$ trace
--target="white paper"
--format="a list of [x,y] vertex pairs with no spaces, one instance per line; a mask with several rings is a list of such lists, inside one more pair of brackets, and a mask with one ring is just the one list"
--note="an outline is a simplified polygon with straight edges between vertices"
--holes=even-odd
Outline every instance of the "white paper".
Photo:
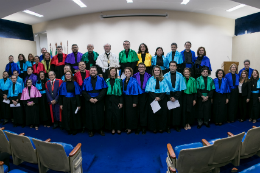
[[153,113],[155,113],[161,109],[160,105],[159,105],[158,101],[155,100],[150,104],[153,111]]
[[10,107],[16,107],[20,107],[20,102],[19,104],[18,102],[16,106],[14,104],[10,104]]
[[76,115],[79,109],[77,108],[75,112]]
[[122,72],[121,77],[122,80],[126,78],[125,74],[123,73]]
[[172,101],[168,101],[167,104],[167,106],[169,110],[174,109],[178,107],[180,107],[179,101],[177,100],[173,102]]
[[9,104],[10,104],[10,100],[8,98],[7,100],[3,99],[3,102]]

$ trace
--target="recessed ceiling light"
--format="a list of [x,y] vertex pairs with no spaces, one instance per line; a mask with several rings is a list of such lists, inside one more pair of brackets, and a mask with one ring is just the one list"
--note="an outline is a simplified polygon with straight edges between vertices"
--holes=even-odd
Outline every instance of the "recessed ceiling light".
[[187,5],[185,4],[189,3],[190,0],[182,0],[184,1],[180,4],[182,4]]
[[126,0],[128,4],[129,3],[133,3],[133,0]]
[[39,17],[45,17],[42,15],[29,10],[25,10],[22,12],[24,12],[28,14],[33,15]]
[[228,10],[227,11],[227,12],[231,12],[238,9],[243,7],[247,5],[244,4],[241,4]]
[[80,0],[72,0],[77,4],[82,8],[85,7],[88,7]]

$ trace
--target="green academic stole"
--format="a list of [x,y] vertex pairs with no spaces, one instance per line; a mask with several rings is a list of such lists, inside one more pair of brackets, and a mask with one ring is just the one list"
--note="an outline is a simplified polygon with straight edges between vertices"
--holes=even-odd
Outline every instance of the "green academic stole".
[[196,80],[194,78],[190,77],[189,78],[188,82],[187,82],[185,77],[184,76],[184,80],[186,84],[186,90],[184,90],[184,93],[189,94],[197,93],[197,89]]
[[[197,89],[203,90],[205,89],[205,85],[204,80],[202,76],[201,76],[197,78]],[[212,78],[208,77],[207,78],[207,88],[206,90],[210,91],[215,89],[215,86],[213,81]],[[203,96],[207,96],[207,93],[202,93]]]
[[122,95],[122,92],[121,87],[122,89],[121,83],[121,79],[116,78],[115,81],[113,88],[111,87],[110,82],[110,78],[109,78],[106,80],[107,86],[108,84],[107,95],[111,95],[120,96]]
[[[83,62],[87,63],[89,62],[88,56],[88,52],[86,52],[86,53],[82,55],[82,57],[81,61],[85,61]],[[99,55],[97,52],[93,51],[94,57],[94,61],[96,61],[96,60]],[[92,65],[94,64],[90,64],[90,68]]]
[[131,62],[129,63],[139,61],[139,59],[135,51],[131,49],[129,49],[128,58],[126,58],[126,55],[125,50],[121,51],[119,54],[119,59],[120,63],[124,63]]

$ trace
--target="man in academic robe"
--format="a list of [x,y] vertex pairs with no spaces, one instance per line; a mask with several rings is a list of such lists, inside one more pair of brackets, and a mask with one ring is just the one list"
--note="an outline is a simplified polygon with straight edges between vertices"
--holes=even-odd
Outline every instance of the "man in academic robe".
[[88,52],[86,52],[86,53],[82,55],[82,57],[81,61],[84,61],[86,64],[86,69],[89,70],[91,66],[96,66],[96,61],[99,55],[97,52],[93,51],[94,49],[94,45],[92,44],[88,44],[87,47]]
[[178,50],[177,52],[177,48],[178,48],[176,43],[172,43],[171,45],[171,49],[172,51],[167,54],[166,57],[168,60],[168,62],[174,61],[177,62],[178,66],[177,64],[177,71],[181,73],[183,73],[181,70],[181,64],[183,63],[183,59],[182,55]]
[[[149,93],[145,93],[145,90],[147,82],[151,76],[151,75],[146,72],[146,67],[144,63],[139,63],[138,66],[138,72],[132,76],[137,80],[137,81],[139,85],[143,91],[143,94],[139,94],[138,97],[138,106],[137,106],[139,118],[139,123],[138,128],[142,130],[142,134],[144,134],[146,133],[148,118],[148,109],[147,109],[149,105],[148,102]],[[139,133],[139,130],[136,132]]]
[[13,75],[13,71],[16,70],[20,73],[20,69],[18,65],[14,62],[14,58],[11,54],[9,57],[9,63],[6,65],[5,70],[8,74],[9,76]]
[[67,55],[67,57],[65,61],[65,64],[69,64],[71,66],[71,70],[73,73],[73,74],[79,71],[78,64],[81,60],[83,54],[79,52],[78,53],[78,49],[79,49],[77,44],[73,44],[72,47],[72,53]]
[[188,67],[186,68],[192,68],[193,63],[194,64],[196,56],[195,58],[195,52],[191,50],[191,46],[192,46],[191,42],[187,41],[184,46],[185,48],[181,53],[183,58],[183,62],[180,67],[181,68],[180,71],[182,73],[184,69],[184,68]]
[[211,118],[211,113],[212,115],[211,108],[211,100],[213,97],[215,86],[212,78],[208,77],[208,69],[207,67],[203,67],[201,72],[202,76],[198,77],[197,80],[197,94],[198,98],[197,105],[197,114],[198,124],[197,128],[199,129],[202,127],[203,123],[207,126],[205,127],[210,127],[209,122],[209,121]]
[[61,79],[57,79],[54,71],[50,71],[48,74],[50,80],[45,84],[46,90],[46,94],[48,103],[50,107],[50,111],[51,115],[52,123],[54,123],[53,129],[57,128],[62,120],[62,116],[60,108],[60,105],[58,104],[59,94],[59,90],[61,85],[63,81]]
[[33,73],[36,75],[38,75],[42,70],[45,74],[46,72],[44,65],[39,61],[39,57],[37,56],[35,56],[35,61],[36,63],[32,66],[33,70]]
[[[181,97],[182,91],[186,89],[186,84],[184,80],[184,78],[182,74],[176,71],[177,69],[177,62],[173,61],[171,61],[169,65],[170,71],[164,75],[165,80],[166,79],[170,89],[170,93],[167,93],[168,97],[168,101],[175,102],[179,102],[179,104],[182,102]],[[182,117],[181,116],[181,107],[177,107],[168,111],[168,133],[170,133],[170,127],[172,127],[173,126],[176,131],[179,132],[180,132],[181,121]]]
[[67,55],[63,53],[63,49],[62,46],[57,46],[57,50],[58,54],[54,56],[51,60],[51,71],[54,71],[56,75],[56,78],[61,79],[61,78],[64,74],[63,69],[65,64],[65,60],[67,56]]
[[[0,119],[4,119],[4,123],[3,124],[9,123],[7,122],[12,118],[10,112],[10,103],[9,105],[7,97],[8,93],[8,90],[12,84],[12,82],[8,77],[8,72],[4,71],[3,74],[3,79],[0,79],[0,92],[1,98],[3,98],[0,103],[1,106]],[[4,99],[7,102],[3,102]]]
[[106,80],[108,77],[109,73],[109,69],[112,67],[114,67],[118,70],[120,66],[119,63],[119,59],[117,55],[111,52],[111,45],[107,43],[104,46],[105,53],[102,54],[98,56],[96,63],[98,69],[98,73],[100,77],[102,77]]
[[17,70],[15,70],[14,72],[13,70],[13,75],[17,76],[17,80],[16,80],[18,84],[19,82],[22,86],[22,90],[24,87],[24,83],[22,78],[18,76],[20,75],[19,74]]
[[[47,51],[47,49],[43,47],[41,50],[42,55],[40,55],[39,60],[40,58],[40,62],[44,59],[44,55]],[[52,56],[52,54],[50,57],[51,60]]]
[[130,68],[135,69],[136,65],[139,60],[139,59],[136,52],[134,50],[130,49],[130,42],[126,40],[126,41],[123,42],[123,44],[124,50],[119,53],[119,61],[121,69],[121,74],[123,73],[125,68],[128,67],[132,67]]
[[23,113],[22,104],[20,101],[23,89],[21,84],[17,82],[17,77],[16,75],[12,75],[11,78],[12,83],[9,88],[8,90],[8,94],[7,96],[10,101],[10,107],[11,113],[13,116],[13,121],[14,127],[18,125],[21,125],[23,128],[25,125],[25,118]]
[[[85,69],[86,67],[85,62],[81,61],[80,63],[79,61],[78,67],[79,71],[74,75],[74,80],[78,83],[81,88],[82,88],[82,87],[84,80],[90,76],[89,71]],[[85,106],[82,106],[80,110],[81,120],[82,120],[81,123],[82,121],[83,132],[85,131],[87,119],[86,121],[86,113],[87,115],[86,111]],[[84,105],[85,101],[85,99],[81,94],[80,97],[81,105]]]
[[91,76],[84,80],[84,82],[82,88],[82,95],[84,96],[85,100],[85,105],[87,113],[86,116],[87,121],[86,122],[86,127],[89,131],[89,135],[91,138],[94,134],[94,130],[99,131],[99,133],[103,136],[105,135],[103,131],[105,118],[104,111],[104,107],[105,103],[104,98],[105,97],[108,86],[103,78],[97,76],[97,68],[93,65],[90,69],[90,74]]
[[27,75],[24,80],[24,85],[26,88],[26,83],[27,79],[31,79],[32,81],[32,85],[34,85],[34,87],[37,81],[37,75],[33,74],[33,68],[32,67],[28,67],[27,70]]
[[239,77],[241,77],[241,74],[243,70],[246,70],[248,73],[248,77],[250,80],[253,70],[255,69],[250,68],[250,59],[249,61],[248,59],[244,61],[244,68],[239,71]]

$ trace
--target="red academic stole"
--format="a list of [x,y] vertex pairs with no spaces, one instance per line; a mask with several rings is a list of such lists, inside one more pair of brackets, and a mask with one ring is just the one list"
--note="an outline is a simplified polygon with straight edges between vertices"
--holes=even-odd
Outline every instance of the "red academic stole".
[[44,65],[40,62],[39,61],[38,66],[36,69],[36,65],[35,63],[32,67],[33,69],[33,73],[37,75],[42,71],[44,71],[45,74],[46,72]]
[[[80,85],[78,86],[82,86],[83,83],[82,78],[80,71],[78,71],[78,72],[74,74],[74,77],[75,81]],[[89,71],[87,69],[86,71],[86,75],[85,79],[89,77],[90,75]]]
[[65,65],[65,60],[67,56],[67,54],[63,54],[63,61],[61,62],[58,61],[58,54],[54,56],[51,60],[51,64],[52,64],[56,66],[60,66]]

